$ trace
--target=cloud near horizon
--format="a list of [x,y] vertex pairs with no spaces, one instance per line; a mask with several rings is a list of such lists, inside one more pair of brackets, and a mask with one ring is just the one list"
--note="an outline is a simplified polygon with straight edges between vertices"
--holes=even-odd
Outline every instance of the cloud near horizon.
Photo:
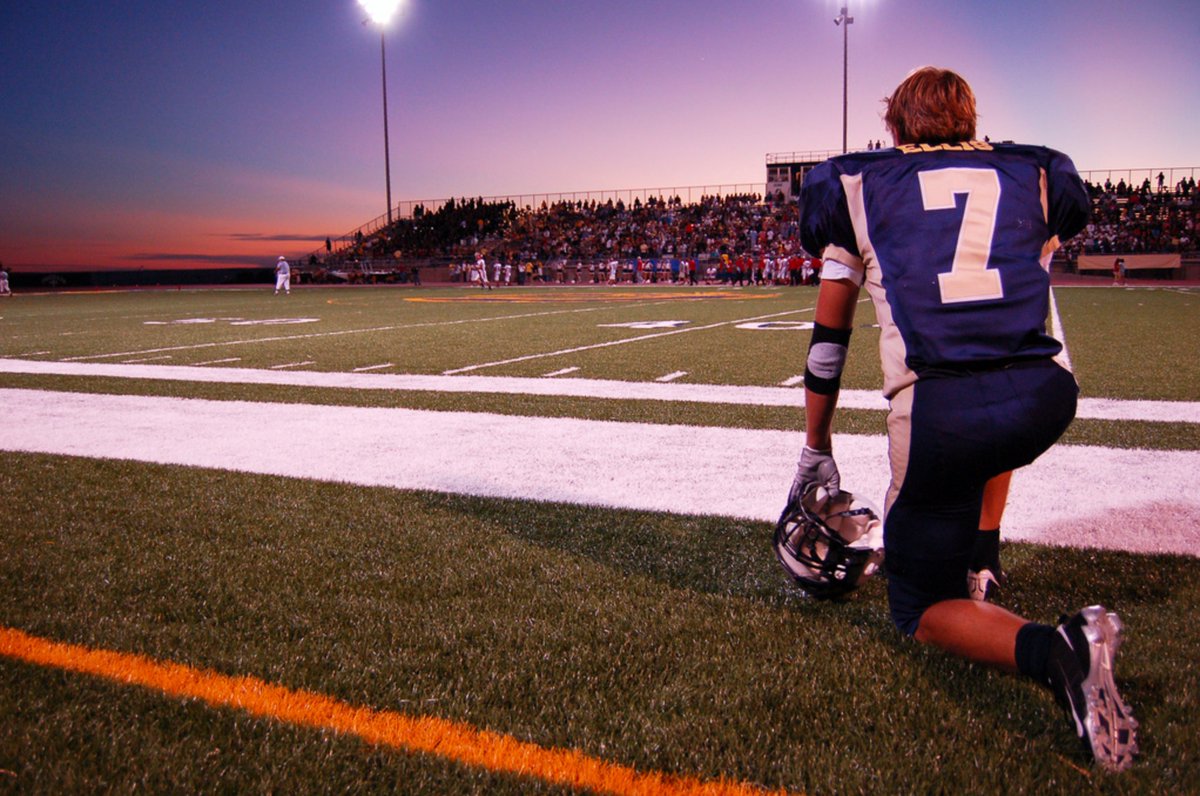
[[221,235],[223,237],[241,241],[278,242],[287,242],[294,241],[323,243],[328,235],[301,234],[295,233],[276,233],[272,234],[253,232],[235,232]]
[[125,259],[142,262],[199,262],[228,265],[239,265],[260,266],[265,262],[271,259],[268,255],[258,254],[210,254],[188,253],[142,252],[129,255]]

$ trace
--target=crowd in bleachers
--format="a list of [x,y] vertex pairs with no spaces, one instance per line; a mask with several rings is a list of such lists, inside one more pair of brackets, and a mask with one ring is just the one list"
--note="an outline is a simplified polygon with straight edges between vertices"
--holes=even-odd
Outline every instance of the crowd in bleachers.
[[480,251],[500,260],[548,262],[561,259],[588,263],[635,259],[682,258],[719,260],[723,256],[756,253],[778,257],[799,252],[798,211],[794,202],[764,203],[757,194],[703,198],[698,202],[685,204],[678,198],[638,198],[628,205],[622,201],[565,201],[518,209],[512,202],[488,202],[480,199],[451,201],[433,211],[418,207],[412,218],[401,220],[339,253],[342,258],[385,257],[399,251],[402,257],[438,257],[465,260]]
[[1192,254],[1198,251],[1197,228],[1200,217],[1200,197],[1193,177],[1185,178],[1172,187],[1166,186],[1160,173],[1155,186],[1148,177],[1139,185],[1127,184],[1123,179],[1114,184],[1110,181],[1100,184],[1086,183],[1092,199],[1092,215],[1085,230],[1065,245],[1067,255],[1121,253],[1125,254],[1166,253]]
[[[473,263],[481,251],[489,262],[546,264],[567,263],[567,268],[585,268],[589,274],[617,259],[625,273],[634,261],[697,261],[701,277],[724,262],[741,257],[786,260],[803,253],[799,244],[797,204],[793,201],[764,201],[759,195],[706,196],[697,202],[684,203],[679,197],[607,201],[562,201],[518,208],[513,202],[476,199],[450,200],[434,210],[418,207],[412,217],[400,220],[365,239],[361,237],[337,254],[342,259],[439,258],[446,262]],[[1086,185],[1092,197],[1092,217],[1086,229],[1065,245],[1063,252],[1070,260],[1081,254],[1126,253],[1194,253],[1198,251],[1196,231],[1200,202],[1194,178],[1188,177],[1173,186],[1164,186],[1161,174],[1156,186],[1148,178],[1138,186],[1123,182]]]
[[751,252],[790,253],[798,248],[797,206],[789,203],[766,204],[756,195],[708,197],[686,205],[678,199],[651,198],[644,203],[637,199],[628,207],[622,202],[562,202],[536,209],[517,212],[510,227],[490,247],[498,256],[525,259],[583,259],[685,257],[706,259]]
[[405,257],[441,257],[456,254],[459,249],[471,248],[473,241],[492,239],[510,226],[515,207],[512,202],[488,202],[481,199],[450,199],[437,209],[429,210],[420,205],[415,207],[411,219],[402,219],[385,228],[369,239],[357,241],[352,255],[362,256],[370,254],[389,256],[398,250]]

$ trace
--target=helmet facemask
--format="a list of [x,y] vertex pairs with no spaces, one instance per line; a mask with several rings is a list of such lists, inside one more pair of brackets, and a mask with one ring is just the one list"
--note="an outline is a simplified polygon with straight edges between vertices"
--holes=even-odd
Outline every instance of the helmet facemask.
[[809,489],[798,504],[792,503],[784,511],[775,529],[774,548],[781,565],[803,590],[819,600],[844,597],[878,571],[883,561],[882,521],[878,512],[869,501],[845,491],[831,493],[821,485]]

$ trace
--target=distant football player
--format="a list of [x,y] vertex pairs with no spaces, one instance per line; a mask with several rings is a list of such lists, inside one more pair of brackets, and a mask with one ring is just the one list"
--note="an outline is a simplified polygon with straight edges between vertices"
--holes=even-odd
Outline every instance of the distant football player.
[[992,477],[1032,462],[1058,439],[1075,416],[1078,390],[1074,377],[1056,358],[1062,346],[1044,330],[1049,300],[1049,258],[1061,242],[1084,228],[1090,203],[1086,191],[1069,157],[1044,147],[976,141],[976,100],[967,81],[951,71],[926,66],[910,74],[886,101],[885,120],[896,146],[832,158],[809,172],[802,189],[801,245],[824,260],[806,371],[806,440],[791,496],[820,483],[836,492],[839,479],[832,449],[832,425],[860,288],[866,285],[879,322],[892,479],[886,499],[884,535],[890,613],[896,626],[919,641],[984,664],[1026,675],[1048,687],[1068,712],[1085,749],[1106,770],[1127,769],[1136,753],[1135,720],[1117,692],[1111,666],[1123,633],[1119,617],[1100,606],[1089,606],[1057,626],[1035,623],[968,595],[968,574],[985,485]]
[[285,294],[290,294],[290,266],[284,256],[279,256],[275,268],[276,281],[275,285],[274,294],[277,296],[281,289],[284,290]]
[[475,270],[481,289],[491,290],[492,287],[488,279],[486,260],[482,253],[476,253],[477,258],[475,266]]
[[1,262],[0,265],[0,295],[12,297],[12,292],[9,283],[9,275]]

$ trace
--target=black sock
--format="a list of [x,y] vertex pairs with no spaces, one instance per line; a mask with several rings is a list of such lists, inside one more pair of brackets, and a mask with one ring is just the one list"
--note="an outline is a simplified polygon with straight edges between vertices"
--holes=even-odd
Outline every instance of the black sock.
[[978,530],[974,541],[971,562],[971,570],[976,571],[984,569],[991,569],[998,576],[1000,567],[999,560],[999,550],[1000,532],[998,528],[993,530]]
[[1048,666],[1051,650],[1057,631],[1054,626],[1029,622],[1021,627],[1016,638],[1015,655],[1018,671],[1044,685],[1049,685]]

